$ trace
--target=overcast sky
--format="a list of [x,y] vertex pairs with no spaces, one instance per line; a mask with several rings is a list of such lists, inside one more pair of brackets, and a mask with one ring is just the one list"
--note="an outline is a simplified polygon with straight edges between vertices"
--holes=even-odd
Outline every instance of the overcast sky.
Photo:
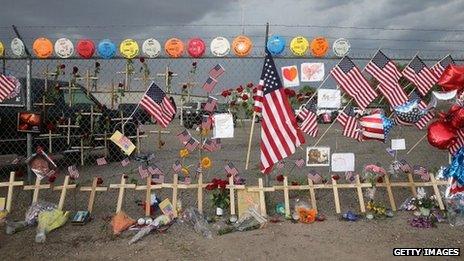
[[[105,1],[91,0],[2,0],[2,15],[0,15],[0,40],[8,46],[14,34],[9,25],[17,25],[27,45],[31,46],[34,39],[43,35],[54,40],[60,37],[70,38],[75,42],[83,37],[93,39],[97,42],[107,37],[117,43],[127,38],[134,38],[141,44],[147,37],[154,37],[162,43],[170,37],[178,37],[185,41],[194,36],[202,37],[208,42],[217,35],[226,36],[230,41],[239,34],[243,33],[251,37],[254,42],[254,56],[262,53],[266,21],[271,24],[270,33],[283,35],[288,41],[296,35],[305,35],[309,40],[317,36],[326,36],[331,42],[340,37],[348,38],[351,43],[353,56],[370,56],[379,48],[383,48],[388,55],[411,58],[418,50],[422,57],[441,57],[451,52],[454,58],[462,58],[464,51],[464,0],[375,0],[354,0],[350,1],[332,0],[302,0],[298,1],[282,0],[218,0],[214,1],[198,0],[138,0],[109,0]],[[260,66],[253,66],[255,70],[235,69],[248,61],[227,63],[230,79],[226,78],[221,87],[236,84],[237,76],[242,77],[246,81],[255,79],[259,74]],[[161,71],[167,62],[159,61],[153,70]],[[182,64],[177,67],[177,72],[188,71],[188,65]],[[205,65],[199,69],[206,71],[214,62],[205,61]],[[186,75],[180,75],[178,81],[185,81]],[[293,61],[279,62],[278,66],[288,64]],[[411,27],[415,30],[397,30]],[[385,28],[390,30],[365,28]]]

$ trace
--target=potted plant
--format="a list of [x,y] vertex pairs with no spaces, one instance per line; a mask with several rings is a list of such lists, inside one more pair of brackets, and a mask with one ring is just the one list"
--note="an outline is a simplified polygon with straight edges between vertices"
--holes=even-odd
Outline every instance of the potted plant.
[[211,183],[206,186],[206,190],[208,190],[212,192],[210,196],[211,200],[213,204],[216,208],[216,215],[218,216],[222,216],[223,214],[224,209],[226,209],[229,205],[229,196],[226,190],[226,187],[229,181],[213,178],[211,182]]

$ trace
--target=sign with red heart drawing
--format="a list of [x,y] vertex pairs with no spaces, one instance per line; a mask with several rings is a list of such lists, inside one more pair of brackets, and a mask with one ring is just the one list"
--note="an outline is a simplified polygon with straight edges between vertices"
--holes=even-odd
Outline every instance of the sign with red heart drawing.
[[299,86],[299,80],[298,69],[296,65],[291,65],[293,66],[285,66],[281,68],[283,83],[284,87],[292,87]]

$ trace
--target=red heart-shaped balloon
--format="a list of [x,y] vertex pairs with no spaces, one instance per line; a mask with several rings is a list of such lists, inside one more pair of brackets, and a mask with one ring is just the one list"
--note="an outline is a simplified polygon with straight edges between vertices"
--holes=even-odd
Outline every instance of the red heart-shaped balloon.
[[429,125],[428,130],[427,137],[430,144],[435,147],[439,149],[446,149],[453,145],[456,139],[456,129],[451,126],[447,123],[443,121],[437,121]]

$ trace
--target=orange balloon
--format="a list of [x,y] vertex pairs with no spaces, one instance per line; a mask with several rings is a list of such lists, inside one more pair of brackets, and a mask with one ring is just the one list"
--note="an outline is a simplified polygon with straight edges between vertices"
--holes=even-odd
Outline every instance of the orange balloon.
[[311,41],[310,47],[312,55],[315,57],[324,57],[327,53],[329,49],[329,43],[326,38],[322,37],[317,37]]
[[232,47],[234,54],[240,57],[244,57],[250,54],[252,49],[253,44],[251,40],[247,36],[241,35],[239,35],[234,39],[232,43]]
[[34,52],[38,58],[47,58],[51,56],[53,52],[53,44],[49,39],[41,37],[41,38],[36,39],[33,44],[33,50]]
[[182,41],[180,39],[176,38],[171,38],[167,40],[165,44],[165,52],[171,57],[181,57],[184,51],[184,45]]

